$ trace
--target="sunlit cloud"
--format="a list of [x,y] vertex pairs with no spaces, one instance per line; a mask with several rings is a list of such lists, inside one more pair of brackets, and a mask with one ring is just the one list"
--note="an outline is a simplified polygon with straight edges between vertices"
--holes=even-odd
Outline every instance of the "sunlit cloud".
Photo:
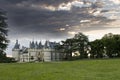
[[91,22],[91,20],[81,20],[80,23]]
[[120,0],[109,0],[115,3],[116,4],[120,4]]
[[60,28],[59,30],[61,31],[65,31],[65,28]]
[[40,7],[42,9],[50,10],[51,11],[55,11],[56,9],[57,8],[53,6],[41,5],[43,6],[37,5],[31,5],[32,7],[38,9],[39,11]]
[[75,35],[77,33],[73,31],[68,31],[68,34],[73,35]]
[[63,3],[58,6],[58,10],[71,10],[72,4],[70,2],[66,4],[64,3]]

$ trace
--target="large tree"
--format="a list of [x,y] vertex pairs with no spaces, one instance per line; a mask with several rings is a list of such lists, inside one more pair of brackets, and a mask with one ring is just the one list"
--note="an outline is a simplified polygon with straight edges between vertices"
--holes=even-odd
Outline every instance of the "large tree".
[[73,38],[66,39],[65,41],[62,41],[62,44],[58,46],[57,45],[57,49],[63,51],[64,55],[64,58],[68,60],[71,60],[72,58],[72,53],[77,52],[77,50],[80,54],[80,58],[84,58],[87,57],[88,41],[88,37],[85,35],[81,33],[76,34]]
[[74,52],[74,39],[72,38],[70,39],[65,40],[67,41],[62,41],[64,48],[64,52],[67,54],[65,54],[67,59],[70,60],[72,59],[72,52]]
[[80,58],[84,58],[87,57],[88,43],[89,41],[87,36],[82,33],[79,32],[79,33],[75,35],[73,39],[74,39],[74,44],[76,52],[77,51],[79,51],[80,55]]
[[120,35],[115,34],[117,35],[115,35],[111,33],[107,34],[102,38],[102,40],[104,43],[104,45],[106,49],[106,54],[110,57],[120,57]]
[[8,44],[7,35],[8,30],[6,20],[7,20],[6,16],[6,12],[0,9],[0,62],[4,61],[4,60],[6,57],[5,51],[7,47]]
[[67,60],[71,60],[72,58],[72,52],[74,51],[73,48],[73,39],[71,38],[67,39],[65,41],[61,41],[61,45],[57,45],[56,48],[58,50],[61,52],[63,52],[63,59]]
[[91,52],[90,50],[91,56],[91,58],[102,58],[104,53],[104,45],[102,41],[103,40],[96,40],[91,42],[90,41]]

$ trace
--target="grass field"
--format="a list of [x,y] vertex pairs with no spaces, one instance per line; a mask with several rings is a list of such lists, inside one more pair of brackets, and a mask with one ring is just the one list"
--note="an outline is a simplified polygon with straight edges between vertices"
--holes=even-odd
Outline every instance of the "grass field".
[[120,80],[120,59],[110,59],[108,60],[84,60],[74,61],[58,62],[40,63],[22,63],[4,64],[0,64],[0,80]]

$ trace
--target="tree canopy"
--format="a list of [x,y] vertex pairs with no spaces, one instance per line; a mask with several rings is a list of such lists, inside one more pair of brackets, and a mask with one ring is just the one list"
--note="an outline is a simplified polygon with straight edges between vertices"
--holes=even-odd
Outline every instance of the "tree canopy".
[[4,60],[6,57],[5,51],[7,47],[9,41],[8,41],[7,37],[8,27],[7,29],[8,26],[6,20],[7,20],[6,13],[5,11],[1,10],[0,11],[0,62],[4,61]]
[[60,47],[56,48],[60,50],[64,53],[64,57],[69,60],[71,60],[73,56],[72,57],[72,53],[76,53],[74,52],[78,51],[80,55],[79,54],[79,59],[86,58],[88,57],[88,54],[90,54],[90,58],[102,58],[107,57],[111,58],[116,57],[120,57],[120,35],[116,34],[109,33],[104,35],[102,38],[103,39],[99,39],[89,42],[88,37],[82,33],[80,33],[76,34],[73,38],[66,39],[64,42],[63,40],[61,45],[58,46]]
[[106,49],[106,54],[110,57],[120,57],[120,35],[117,34],[113,35],[112,33],[108,33],[110,34],[107,34],[101,39],[103,42]]
[[80,33],[76,34],[73,38],[66,39],[65,41],[62,41],[62,44],[57,47],[62,50],[64,54],[65,58],[66,59],[71,60],[72,58],[72,53],[76,52],[77,50],[80,54],[80,57],[78,58],[83,58],[87,56],[88,42],[88,37],[82,33]]

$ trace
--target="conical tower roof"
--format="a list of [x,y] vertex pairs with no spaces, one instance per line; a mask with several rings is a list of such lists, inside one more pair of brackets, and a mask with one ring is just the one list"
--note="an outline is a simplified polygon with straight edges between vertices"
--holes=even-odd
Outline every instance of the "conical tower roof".
[[20,43],[19,45],[18,41],[17,39],[13,49],[20,49]]

